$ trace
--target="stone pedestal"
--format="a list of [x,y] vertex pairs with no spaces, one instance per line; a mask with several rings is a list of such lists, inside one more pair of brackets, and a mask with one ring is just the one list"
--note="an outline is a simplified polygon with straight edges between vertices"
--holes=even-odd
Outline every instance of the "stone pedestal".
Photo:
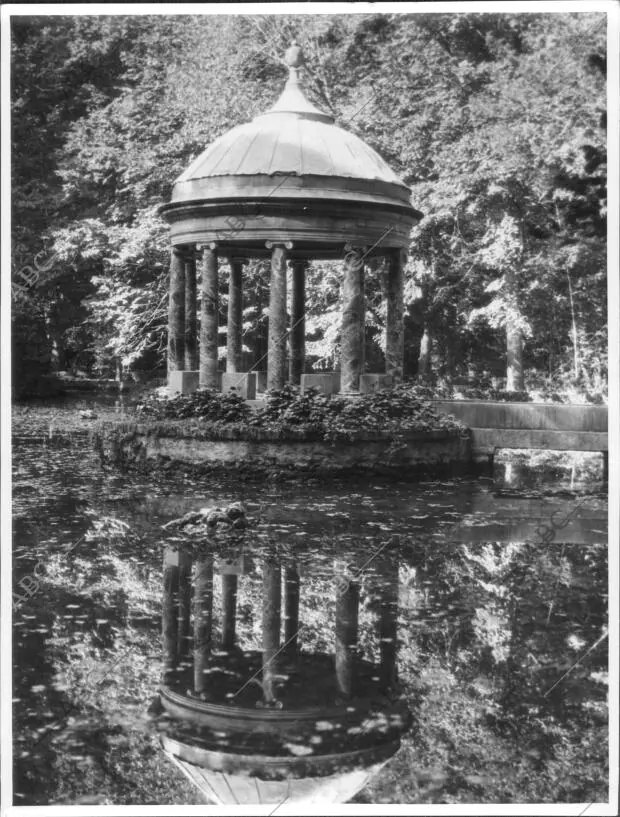
[[256,388],[257,392],[266,392],[267,388],[267,371],[255,371],[256,377]]
[[336,392],[333,373],[327,373],[323,374],[303,374],[301,377],[301,393],[303,393],[310,388],[315,388],[322,394],[326,396],[330,396]]
[[392,375],[380,374],[364,374],[360,376],[359,389],[360,393],[365,394],[369,394],[379,390],[391,388],[393,384],[393,379]]
[[233,389],[242,397],[247,400],[254,400],[256,397],[256,372],[244,372],[228,373],[222,373],[221,380],[221,388],[222,394]]
[[177,392],[183,395],[192,394],[199,388],[199,371],[193,371],[179,370],[170,372],[168,380],[168,386],[171,392]]

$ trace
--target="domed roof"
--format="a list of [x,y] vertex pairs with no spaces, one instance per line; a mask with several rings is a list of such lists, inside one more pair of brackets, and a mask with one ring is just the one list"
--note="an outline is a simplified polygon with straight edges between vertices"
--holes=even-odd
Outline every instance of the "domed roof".
[[169,222],[171,242],[175,246],[215,244],[222,253],[242,251],[254,257],[267,256],[274,241],[290,244],[297,259],[340,259],[346,246],[363,246],[375,254],[409,246],[411,229],[424,215],[412,206],[409,189],[377,153],[354,134],[336,125],[332,116],[318,109],[305,97],[298,80],[303,58],[296,43],[285,53],[290,75],[283,93],[270,110],[220,136],[199,156],[174,183],[171,200],[158,211]]
[[[368,146],[355,134],[336,125],[333,117],[321,111],[306,98],[299,84],[299,69],[303,59],[299,48],[295,43],[286,53],[290,74],[285,89],[274,106],[248,123],[236,127],[216,139],[185,171],[175,182],[171,202],[176,203],[217,198],[235,194],[223,177],[254,177],[258,176],[317,177],[358,180],[375,184],[387,199],[409,204],[410,191],[375,150]],[[290,185],[282,185],[282,195],[290,195]],[[272,195],[279,197],[279,188],[275,188]]]

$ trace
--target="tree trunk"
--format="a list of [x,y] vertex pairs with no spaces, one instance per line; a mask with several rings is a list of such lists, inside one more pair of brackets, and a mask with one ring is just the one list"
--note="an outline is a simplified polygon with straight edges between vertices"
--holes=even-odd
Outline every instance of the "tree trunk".
[[432,345],[432,338],[428,326],[426,325],[421,339],[418,360],[418,372],[417,370],[418,379],[423,381],[428,379],[430,373],[430,369]]
[[566,270],[568,282],[571,316],[572,334],[573,348],[574,356],[573,354],[574,376],[576,380],[579,376],[579,369],[580,371],[578,344],[577,330],[574,306],[574,302],[572,289],[572,285],[569,270]]
[[291,311],[291,327],[289,339],[290,350],[289,363],[289,381],[292,385],[299,386],[305,365],[305,285],[306,263],[302,261],[296,261],[292,264]]
[[402,249],[396,249],[389,254],[386,300],[386,350],[385,354],[386,362],[386,374],[392,375],[394,384],[402,381],[404,372],[404,295],[403,297],[405,254]]
[[505,274],[507,307],[506,332],[507,363],[506,372],[506,390],[511,391],[524,391],[523,360],[523,334],[521,329],[518,325],[518,319],[520,312],[515,267],[509,266]]

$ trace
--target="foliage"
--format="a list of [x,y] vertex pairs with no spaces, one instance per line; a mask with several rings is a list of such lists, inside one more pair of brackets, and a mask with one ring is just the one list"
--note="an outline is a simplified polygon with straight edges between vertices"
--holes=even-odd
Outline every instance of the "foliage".
[[390,390],[378,391],[349,400],[336,397],[325,397],[312,388],[301,395],[296,387],[286,386],[282,389],[270,392],[264,409],[259,410],[250,420],[251,425],[257,426],[287,428],[303,427],[319,431],[326,440],[333,441],[350,439],[360,432],[384,432],[399,435],[405,432],[421,432],[441,430],[456,431],[462,430],[464,426],[449,416],[435,411],[429,403],[420,399],[406,385]]
[[202,421],[218,421],[224,423],[238,423],[247,421],[252,412],[250,407],[236,391],[232,390],[226,393],[221,393],[208,389],[201,389],[190,395],[181,395],[171,398],[161,398],[154,394],[147,394],[135,409],[137,413],[156,420],[195,418]]

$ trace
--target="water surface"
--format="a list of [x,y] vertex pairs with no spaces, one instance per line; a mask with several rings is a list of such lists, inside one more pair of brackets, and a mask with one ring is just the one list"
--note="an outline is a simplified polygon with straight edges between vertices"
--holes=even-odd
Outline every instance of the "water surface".
[[[163,549],[184,544],[185,534],[161,526],[191,511],[242,501],[251,525],[234,540],[221,541],[222,556],[244,564],[239,580],[237,634],[242,649],[258,648],[256,601],[265,553],[297,566],[302,577],[300,647],[305,653],[333,651],[334,571],[362,569],[361,588],[370,585],[374,558],[389,560],[398,575],[398,679],[415,721],[398,754],[355,799],[372,803],[596,802],[607,799],[607,640],[607,565],[606,500],[600,486],[579,484],[581,495],[558,482],[527,484],[488,478],[429,479],[416,482],[374,479],[257,478],[222,475],[202,477],[156,470],[146,475],[103,468],[88,442],[89,421],[76,419],[80,405],[40,406],[15,416],[13,449],[14,659],[14,796],[16,804],[203,804],[202,796],[163,755],[149,710],[162,674],[161,616]],[[360,649],[367,660],[376,658],[378,646],[371,636],[373,609],[362,604],[360,611]]]

